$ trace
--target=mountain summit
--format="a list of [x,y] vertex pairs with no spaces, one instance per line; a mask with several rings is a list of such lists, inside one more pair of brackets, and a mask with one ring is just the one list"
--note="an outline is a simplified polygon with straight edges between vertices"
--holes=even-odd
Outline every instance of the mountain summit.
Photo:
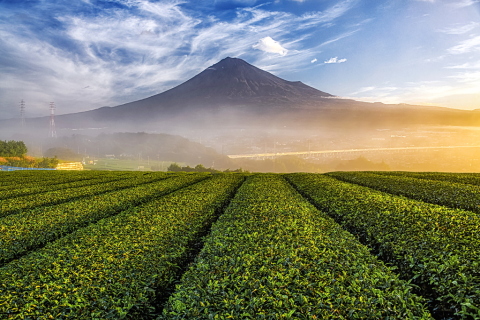
[[248,63],[241,59],[228,57],[211,66],[191,79],[180,85],[164,93],[164,95],[180,96],[185,97],[185,95],[195,98],[197,102],[200,100],[210,101],[219,103],[240,102],[243,104],[248,100],[249,102],[270,103],[286,103],[295,104],[306,102],[313,99],[317,99],[327,97],[332,97],[332,95],[318,90],[308,86],[299,81],[295,82],[286,81],[268,72],[262,70]]

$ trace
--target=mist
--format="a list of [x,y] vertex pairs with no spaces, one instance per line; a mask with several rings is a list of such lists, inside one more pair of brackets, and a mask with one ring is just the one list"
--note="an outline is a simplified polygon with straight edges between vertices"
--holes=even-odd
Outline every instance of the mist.
[[371,118],[367,120],[335,114],[328,117],[324,114],[318,115],[310,111],[306,115],[299,111],[282,110],[255,112],[246,108],[219,107],[212,112],[206,112],[200,108],[199,112],[183,111],[158,119],[139,121],[120,119],[113,121],[99,121],[84,114],[76,115],[73,121],[66,116],[55,117],[56,137],[50,137],[49,117],[26,119],[26,124],[22,127],[20,118],[3,121],[0,130],[0,140],[21,140],[26,143],[30,156],[41,157],[64,156],[64,160],[89,162],[109,159],[136,161],[132,169],[166,170],[168,165],[156,166],[160,162],[174,162],[190,166],[200,165],[220,170],[241,168],[250,171],[273,172],[319,172],[357,170],[434,171],[461,172],[480,172],[480,128],[473,126],[448,126],[436,123],[418,123],[418,119],[402,119],[394,118],[388,121]]

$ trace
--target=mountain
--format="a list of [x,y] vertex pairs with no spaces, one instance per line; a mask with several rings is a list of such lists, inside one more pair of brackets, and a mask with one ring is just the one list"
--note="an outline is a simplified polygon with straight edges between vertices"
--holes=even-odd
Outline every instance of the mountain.
[[197,118],[203,114],[223,112],[227,110],[242,111],[262,114],[296,108],[313,108],[321,101],[335,96],[306,85],[299,81],[293,82],[287,81],[254,66],[241,59],[228,57],[209,67],[189,80],[165,92],[140,100],[114,107],[106,107],[77,114],[77,116],[91,116],[94,120],[108,121],[117,121],[131,119],[137,119],[143,121],[161,120],[166,116],[188,116],[193,114]]
[[[429,125],[445,125],[476,126],[480,125],[480,111],[467,111],[437,107],[415,106],[403,104],[397,105],[388,105],[381,103],[369,103],[340,98],[306,85],[299,81],[294,82],[285,80],[249,64],[241,59],[228,57],[209,67],[189,80],[165,92],[140,100],[113,107],[105,107],[89,111],[58,116],[56,118],[57,128],[76,128],[107,127],[113,130],[130,131],[147,130],[161,132],[179,133],[178,128],[197,130],[236,127],[255,127],[264,128],[268,126],[296,128],[312,128],[333,126],[347,129],[353,127]],[[27,120],[27,126],[48,127],[48,117]]]
[[308,86],[299,81],[295,82],[287,81],[247,63],[242,59],[228,57],[213,65],[191,79],[170,90],[141,101],[158,107],[168,103],[175,106],[202,105],[250,105],[275,106],[281,105],[288,106],[308,104],[313,100],[334,96]]

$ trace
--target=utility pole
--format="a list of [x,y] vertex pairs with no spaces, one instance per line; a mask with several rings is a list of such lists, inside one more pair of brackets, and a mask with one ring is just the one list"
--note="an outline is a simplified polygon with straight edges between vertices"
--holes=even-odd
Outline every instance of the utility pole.
[[56,110],[55,104],[54,102],[50,102],[50,128],[49,137],[54,138],[58,137],[57,136],[57,133],[56,133],[54,117],[55,117],[55,108]]
[[20,103],[20,109],[21,119],[21,123],[22,129],[25,129],[25,103],[23,99],[22,99]]

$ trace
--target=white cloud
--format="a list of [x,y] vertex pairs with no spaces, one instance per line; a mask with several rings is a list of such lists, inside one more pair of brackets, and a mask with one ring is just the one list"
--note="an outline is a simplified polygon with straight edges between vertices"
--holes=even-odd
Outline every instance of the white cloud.
[[476,4],[480,3],[480,1],[478,0],[455,0],[454,2],[450,4],[452,6],[456,8],[462,8],[470,6]]
[[471,22],[467,24],[457,24],[451,27],[439,30],[439,31],[447,34],[458,35],[467,33],[473,30],[479,26],[480,26],[480,23],[476,22]]
[[466,63],[459,65],[449,66],[445,68],[447,69],[480,69],[480,62],[475,62],[477,63]]
[[474,51],[480,51],[480,36],[475,36],[463,41],[458,45],[447,50],[451,54],[459,54],[468,53]]
[[315,57],[312,61],[311,59],[311,63],[314,63],[318,61]]
[[283,56],[287,54],[288,50],[282,47],[279,42],[278,42],[274,40],[270,37],[266,37],[261,39],[260,39],[258,43],[252,46],[253,48],[261,50],[266,52],[273,53],[277,53]]
[[329,64],[342,63],[347,61],[347,59],[338,59],[338,57],[333,57],[328,60],[324,61],[325,64]]

